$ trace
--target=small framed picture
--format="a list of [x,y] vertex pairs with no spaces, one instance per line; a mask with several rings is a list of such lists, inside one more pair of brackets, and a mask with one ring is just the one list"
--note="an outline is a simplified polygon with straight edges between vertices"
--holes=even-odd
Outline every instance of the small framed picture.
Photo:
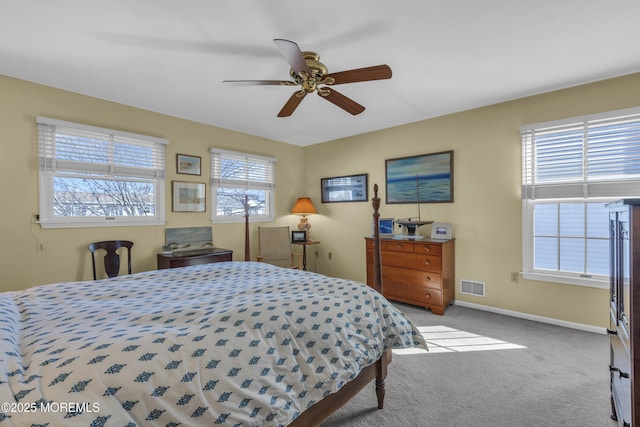
[[201,176],[201,157],[197,156],[193,156],[182,154],[176,154],[176,163],[177,173],[179,174],[196,175]]
[[431,224],[431,239],[440,240],[450,240],[452,237],[452,224],[448,223],[437,223],[435,222]]
[[393,225],[394,218],[379,218],[379,234],[382,235],[392,235],[393,233],[393,229],[394,223]]
[[172,208],[173,212],[205,212],[206,195],[205,190],[205,183],[182,182],[176,181],[172,181],[172,197],[173,201]]
[[303,243],[307,241],[307,232],[305,231],[292,231],[291,233],[291,237],[292,243]]

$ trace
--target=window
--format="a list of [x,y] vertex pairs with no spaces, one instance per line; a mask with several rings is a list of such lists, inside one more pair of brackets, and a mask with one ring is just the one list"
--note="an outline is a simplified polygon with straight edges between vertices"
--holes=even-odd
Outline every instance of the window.
[[523,273],[525,278],[599,287],[608,287],[609,264],[608,259],[609,232],[607,203],[622,198],[640,196],[640,109],[630,109],[554,122],[521,127],[522,141],[523,256]]
[[40,223],[43,228],[64,227],[86,227],[164,224],[164,204],[165,146],[169,142],[163,139],[46,118],[37,117],[39,143],[40,183]]
[[253,221],[270,221],[274,219],[275,172],[275,159],[271,158],[230,151],[215,149],[211,149],[211,162],[212,222],[239,222],[244,220],[245,208],[245,199],[249,209],[249,213]]

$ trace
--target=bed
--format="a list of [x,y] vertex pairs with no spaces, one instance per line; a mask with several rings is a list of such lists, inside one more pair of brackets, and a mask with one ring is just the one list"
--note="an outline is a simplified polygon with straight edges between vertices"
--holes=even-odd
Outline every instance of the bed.
[[[60,283],[0,294],[0,426],[142,426],[146,425],[181,426],[245,425],[250,426],[300,426],[317,425],[374,379],[380,409],[384,398],[384,381],[391,348],[427,347],[419,332],[405,316],[373,289],[360,283],[297,270],[285,269],[258,262],[224,262],[165,270],[151,271],[97,281]],[[374,219],[380,203],[375,190]]]

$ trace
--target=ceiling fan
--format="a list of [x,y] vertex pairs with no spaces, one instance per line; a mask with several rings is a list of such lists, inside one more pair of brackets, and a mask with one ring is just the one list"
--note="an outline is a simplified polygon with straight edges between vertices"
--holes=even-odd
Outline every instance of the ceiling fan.
[[320,96],[353,115],[361,114],[366,108],[337,91],[330,86],[341,84],[392,78],[392,72],[389,66],[381,65],[350,70],[333,73],[328,73],[326,66],[319,61],[320,57],[316,52],[302,52],[295,42],[283,39],[274,39],[275,44],[291,67],[290,72],[291,80],[226,80],[222,82],[239,85],[269,85],[300,86],[301,88],[292,95],[278,114],[278,118],[291,116],[302,100],[307,94],[315,92]]

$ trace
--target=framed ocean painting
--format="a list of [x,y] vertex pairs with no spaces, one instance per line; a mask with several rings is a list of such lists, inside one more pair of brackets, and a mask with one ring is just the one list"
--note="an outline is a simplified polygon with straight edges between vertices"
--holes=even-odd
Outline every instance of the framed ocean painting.
[[430,203],[442,203],[453,202],[453,151],[447,151],[408,157],[389,159],[385,160],[386,204]]

